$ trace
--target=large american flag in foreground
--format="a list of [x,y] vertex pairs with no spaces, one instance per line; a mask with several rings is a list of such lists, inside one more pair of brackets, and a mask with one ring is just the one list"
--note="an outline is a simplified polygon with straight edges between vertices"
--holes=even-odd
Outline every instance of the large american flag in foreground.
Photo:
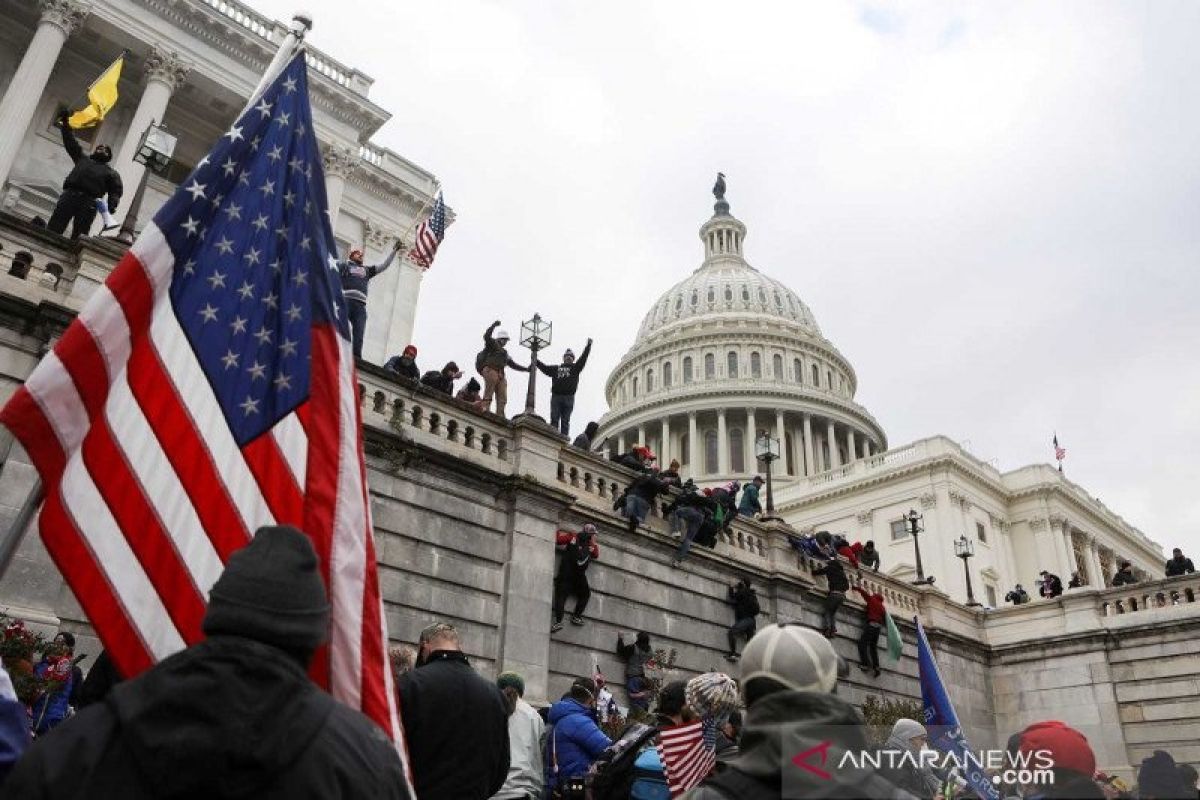
[[706,719],[662,730],[659,735],[658,748],[671,796],[676,797],[700,784],[716,765],[715,740],[716,726],[714,720]]
[[361,447],[355,374],[327,210],[322,165],[311,117],[303,52],[299,53],[223,136],[152,222],[0,415],[30,454],[45,486],[45,502],[38,521],[43,540],[120,670],[130,676],[200,639],[208,592],[227,560],[262,525],[287,522],[306,531],[319,554],[332,606],[331,643],[317,654],[312,676],[342,702],[360,709],[388,732],[406,759],[389,670]]

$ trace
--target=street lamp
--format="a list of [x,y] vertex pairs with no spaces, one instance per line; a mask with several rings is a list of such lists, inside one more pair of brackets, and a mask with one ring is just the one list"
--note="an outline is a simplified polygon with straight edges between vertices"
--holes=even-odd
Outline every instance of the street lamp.
[[963,560],[968,602],[967,607],[977,606],[982,605],[975,601],[970,574],[968,561],[974,554],[974,541],[967,538],[964,533],[954,544],[956,556]]
[[536,312],[532,319],[522,323],[520,344],[531,350],[528,386],[524,416],[535,416],[535,398],[538,352],[551,344],[552,323],[544,321]]
[[915,556],[917,575],[917,580],[913,581],[913,585],[928,585],[933,584],[935,580],[933,576],[926,578],[924,574],[919,545],[919,535],[924,529],[921,523],[924,517],[911,508],[909,513],[904,519],[908,530],[914,542]]
[[149,174],[162,172],[169,164],[177,143],[177,138],[164,127],[152,121],[143,133],[137,150],[134,155],[134,162],[145,166],[140,180],[121,228],[116,239],[129,245],[134,241],[137,219],[140,211]]
[[755,450],[757,459],[766,462],[766,487],[767,491],[766,508],[766,518],[774,518],[775,509],[773,502],[772,479],[772,462],[780,457],[780,444],[778,438],[772,437],[764,430],[757,438],[755,442]]

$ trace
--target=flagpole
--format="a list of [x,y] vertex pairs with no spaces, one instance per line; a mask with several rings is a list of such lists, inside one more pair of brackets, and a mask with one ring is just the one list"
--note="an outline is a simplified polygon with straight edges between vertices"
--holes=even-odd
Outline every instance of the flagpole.
[[303,43],[304,38],[307,32],[312,29],[313,23],[312,17],[306,12],[296,12],[293,16],[292,22],[288,33],[248,100],[242,112],[243,113],[251,107],[276,77],[280,74]]
[[426,211],[430,206],[437,195],[441,193],[442,187],[440,183],[435,183],[435,189],[430,195],[428,199],[424,202],[407,229],[400,235],[399,239],[402,243],[407,237],[419,224]]

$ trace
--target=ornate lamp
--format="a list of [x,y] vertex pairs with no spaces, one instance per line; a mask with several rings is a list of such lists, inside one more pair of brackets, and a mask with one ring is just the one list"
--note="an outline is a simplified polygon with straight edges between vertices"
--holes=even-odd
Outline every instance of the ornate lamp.
[[755,440],[755,450],[757,459],[766,462],[766,481],[767,495],[766,506],[767,518],[773,518],[775,510],[773,503],[772,480],[772,462],[780,457],[780,443],[778,438],[772,437],[764,430]]
[[116,238],[129,245],[133,241],[147,181],[150,173],[160,173],[170,164],[172,156],[177,144],[177,137],[169,132],[166,128],[153,121],[143,133],[134,157],[134,162],[146,166],[142,175],[121,228]]
[[524,415],[535,416],[537,363],[538,351],[550,346],[552,339],[552,323],[543,320],[536,312],[531,319],[522,323],[519,343],[531,350],[529,376],[527,394]]
[[968,600],[967,604],[969,607],[974,606],[980,606],[981,604],[975,601],[972,585],[968,562],[970,558],[974,556],[974,542],[963,534],[954,542],[955,555],[963,560],[967,594]]
[[913,581],[913,585],[928,585],[934,583],[935,579],[931,576],[927,578],[924,574],[919,545],[919,533],[924,530],[922,523],[924,517],[911,508],[909,513],[904,518],[908,531],[913,539],[917,574],[917,580]]

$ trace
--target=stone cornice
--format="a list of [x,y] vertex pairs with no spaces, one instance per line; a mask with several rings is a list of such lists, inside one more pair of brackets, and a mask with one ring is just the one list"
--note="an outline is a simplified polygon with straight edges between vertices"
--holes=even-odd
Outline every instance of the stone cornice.
[[1154,554],[1156,558],[1165,558],[1161,552],[1161,547],[1156,551],[1157,544],[1143,539],[1128,522],[1107,508],[1098,508],[1084,502],[1075,494],[1056,482],[1046,481],[1011,492],[1010,503],[1032,498],[1037,498],[1047,501],[1054,499],[1067,503],[1076,511],[1088,519],[1089,523],[1098,528],[1115,528],[1146,552],[1142,555]]

